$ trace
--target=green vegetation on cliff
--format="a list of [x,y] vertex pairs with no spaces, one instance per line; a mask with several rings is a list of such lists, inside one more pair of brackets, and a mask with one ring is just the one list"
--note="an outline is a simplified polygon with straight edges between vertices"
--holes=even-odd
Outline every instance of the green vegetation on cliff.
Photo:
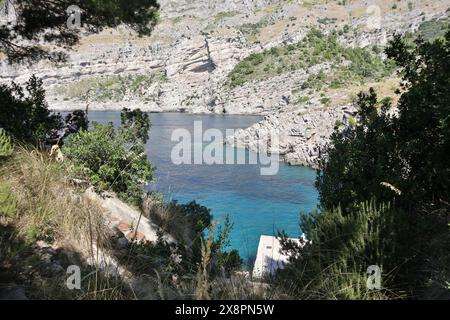
[[95,186],[102,190],[111,190],[117,193],[119,197],[128,202],[139,204],[142,198],[144,185],[152,180],[152,166],[147,160],[147,156],[144,151],[144,147],[142,143],[138,142],[131,147],[127,143],[123,136],[117,133],[111,124],[107,125],[95,124],[92,130],[88,131],[83,131],[69,138],[63,149],[63,153],[73,164],[69,174],[78,178],[86,178]]
[[295,44],[277,47],[258,53],[253,54],[238,63],[228,76],[231,87],[236,87],[253,80],[264,80],[280,74],[301,69],[306,70],[314,66],[327,63],[330,69],[320,76],[312,74],[304,86],[319,90],[326,85],[336,88],[355,83],[360,84],[368,80],[379,80],[392,74],[394,70],[394,64],[388,60],[384,61],[378,56],[366,49],[346,47],[339,43],[336,34],[326,35],[313,28],[303,40]]
[[[143,213],[161,228],[161,235],[165,232],[172,234],[176,242],[171,244],[161,237],[155,242],[130,242],[126,245],[117,246],[117,235],[99,204],[85,196],[86,184],[76,182],[72,179],[71,160],[59,163],[40,150],[30,146],[22,147],[16,146],[13,154],[0,162],[0,284],[15,284],[21,288],[29,299],[115,299],[198,299],[219,297],[236,299],[248,289],[240,280],[230,284],[226,282],[234,271],[241,268],[242,262],[236,251],[227,252],[231,224],[227,221],[221,226],[213,222],[210,210],[193,202],[185,205],[157,202],[151,197],[145,197],[140,207]],[[79,266],[83,277],[80,290],[71,290],[66,285],[68,266]],[[128,273],[119,275],[103,268],[101,263],[92,264],[106,254],[116,260]],[[130,283],[130,274],[140,282]]]

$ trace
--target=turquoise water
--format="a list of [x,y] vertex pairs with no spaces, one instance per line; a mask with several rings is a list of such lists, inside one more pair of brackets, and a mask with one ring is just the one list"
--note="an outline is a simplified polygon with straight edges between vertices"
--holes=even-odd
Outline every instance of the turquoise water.
[[[151,115],[152,125],[149,142],[146,146],[149,160],[156,166],[155,182],[146,188],[162,193],[166,200],[176,200],[183,204],[194,200],[211,209],[215,220],[221,222],[227,214],[234,225],[231,235],[231,248],[238,249],[244,259],[255,257],[260,235],[274,235],[279,230],[285,230],[290,236],[298,237],[300,233],[299,222],[299,214],[302,210],[310,211],[316,208],[318,201],[318,195],[314,185],[316,172],[311,169],[300,167],[292,167],[280,162],[278,174],[271,176],[261,176],[259,165],[174,165],[171,160],[171,150],[179,142],[171,142],[172,130],[183,128],[193,132],[194,121],[202,121],[203,129],[214,128],[219,130],[245,128],[260,120],[260,116],[210,115],[194,115],[179,113],[160,113]],[[89,117],[91,121],[120,123],[120,112],[90,112]],[[250,152],[241,150],[248,157]],[[224,146],[225,152],[232,148]]]

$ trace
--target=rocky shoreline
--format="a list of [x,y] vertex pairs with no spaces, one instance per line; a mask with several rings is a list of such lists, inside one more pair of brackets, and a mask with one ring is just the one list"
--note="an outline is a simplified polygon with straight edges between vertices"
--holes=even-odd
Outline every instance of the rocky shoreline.
[[[281,160],[291,165],[302,166],[314,168],[318,168],[318,160],[329,140],[336,126],[346,126],[356,114],[355,108],[351,104],[332,108],[316,108],[307,112],[291,111],[278,114],[272,114],[267,116],[261,121],[246,129],[238,131],[234,136],[227,139],[227,143],[233,146],[246,148],[256,152],[271,153],[279,154]],[[271,140],[274,134],[280,139],[278,144],[274,145]]]

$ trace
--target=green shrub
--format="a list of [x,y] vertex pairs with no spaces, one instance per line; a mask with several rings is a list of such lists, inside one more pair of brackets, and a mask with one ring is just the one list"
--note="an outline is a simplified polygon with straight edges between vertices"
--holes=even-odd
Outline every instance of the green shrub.
[[408,2],[408,10],[411,11],[412,11],[414,6],[412,2]]
[[[162,241],[154,245],[149,243],[139,247],[137,253],[138,257],[144,255],[149,258],[143,267],[148,272],[153,273],[156,267],[162,272],[170,272],[171,275],[175,274],[182,275],[186,279],[196,273],[204,258],[203,253],[205,243],[209,242],[208,249],[211,254],[209,258],[208,275],[210,279],[221,277],[224,273],[228,277],[242,266],[242,260],[237,251],[233,250],[228,252],[226,250],[229,246],[229,235],[232,225],[227,217],[223,224],[217,225],[212,219],[211,210],[198,204],[194,201],[186,204],[180,204],[175,201],[168,203],[162,203],[154,204],[150,202],[144,202],[144,214],[148,217],[163,230],[173,236],[177,240],[176,245],[169,244]],[[173,255],[180,256],[179,263],[173,264]]]
[[143,144],[147,143],[149,137],[149,133],[151,126],[151,121],[148,113],[144,113],[139,109],[131,110],[125,107],[121,113],[121,123],[122,125],[119,130],[121,134],[125,140],[131,143],[135,141],[139,141]]
[[345,26],[344,24],[343,31],[344,33],[348,33],[350,30],[350,26],[346,24]]
[[[274,283],[280,286],[297,298],[320,299],[376,299],[389,297],[390,274],[403,264],[403,247],[398,243],[402,236],[402,230],[397,227],[406,221],[407,216],[401,212],[396,211],[389,205],[377,205],[375,201],[370,201],[359,205],[357,210],[348,215],[338,208],[333,210],[301,215],[301,227],[308,241],[303,247],[289,240],[286,235],[280,234],[283,251],[291,257],[288,265],[276,275]],[[371,265],[377,265],[381,270],[382,290],[370,292],[367,288],[367,268]]]
[[272,47],[270,50],[271,55],[275,56],[279,56],[280,54],[280,48],[276,47]]
[[380,105],[389,108],[391,107],[393,101],[392,97],[387,97],[383,98],[380,102]]
[[[91,131],[81,131],[77,134],[70,137],[64,146],[63,152],[72,163],[72,174],[76,176],[88,178],[93,185],[103,190],[111,190],[117,193],[123,199],[134,204],[139,204],[142,198],[144,185],[152,180],[152,166],[148,161],[145,153],[143,137],[145,133],[139,128],[140,126],[130,118],[123,114],[121,119],[127,124],[133,122],[137,126],[121,127],[119,130],[120,134],[115,131],[112,124],[106,125],[95,124]],[[140,132],[141,138],[136,136],[133,142],[130,141],[130,132]],[[141,127],[147,128],[147,123]]]
[[357,125],[357,121],[355,117],[349,117],[348,119],[348,123],[351,127],[355,127]]
[[256,22],[258,23],[248,23],[242,24],[239,28],[242,33],[246,36],[247,40],[251,41],[255,41],[257,36],[260,31],[260,29],[265,27],[269,25],[269,21],[266,19],[261,19],[263,20]]
[[10,138],[3,129],[0,128],[0,160],[5,157],[8,157],[12,155],[13,151],[13,146]]
[[304,104],[310,100],[310,97],[308,96],[304,96],[300,98],[296,101],[296,104],[300,105]]
[[448,19],[431,19],[431,20],[423,22],[419,27],[417,34],[421,36],[424,40],[429,41],[433,41],[438,38],[444,37],[449,25]]
[[323,70],[320,70],[319,73],[310,75],[307,79],[302,85],[301,88],[304,89],[312,89],[318,91],[319,91],[325,86],[326,82],[326,76]]
[[322,99],[321,97],[320,102],[327,107],[329,107],[331,104],[331,99],[327,97],[323,98]]
[[47,133],[54,128],[58,129],[62,127],[62,120],[60,115],[54,115],[48,110],[48,106],[45,100],[45,92],[42,81],[33,75],[26,84],[25,90],[13,82],[11,85],[0,85],[0,127],[13,137],[21,141],[36,144],[43,141]]
[[262,63],[264,59],[264,53],[254,53],[256,54],[252,54],[249,58],[249,62],[250,61],[252,65],[258,65]]
[[[320,198],[320,208],[325,211],[340,207],[344,218],[361,213],[361,204],[368,199],[376,198],[380,203],[391,203],[398,215],[406,214],[408,219],[392,222],[392,231],[401,236],[391,241],[390,246],[403,248],[385,255],[385,259],[398,261],[400,265],[392,280],[397,292],[406,292],[412,295],[420,295],[429,288],[431,283],[450,278],[448,223],[449,211],[448,201],[436,201],[436,199],[448,199],[450,192],[450,170],[448,158],[450,147],[450,104],[448,71],[450,67],[449,47],[450,30],[444,39],[437,39],[432,43],[417,39],[413,47],[401,36],[395,36],[386,50],[386,54],[397,62],[402,69],[402,93],[397,104],[398,111],[395,115],[389,111],[392,101],[384,99],[380,104],[374,89],[358,94],[358,123],[343,130],[336,130],[331,137],[331,142],[325,151],[327,156],[321,159],[316,184]],[[334,227],[342,233],[347,231],[338,220]]]

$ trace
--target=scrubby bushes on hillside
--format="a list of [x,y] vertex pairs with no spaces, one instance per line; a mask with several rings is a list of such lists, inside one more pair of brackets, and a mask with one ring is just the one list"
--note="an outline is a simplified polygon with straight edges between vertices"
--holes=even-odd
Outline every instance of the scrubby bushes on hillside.
[[[111,247],[108,230],[99,206],[83,197],[84,188],[77,188],[67,177],[66,163],[57,163],[39,150],[31,147],[17,147],[10,158],[0,163],[0,282],[15,283],[25,288],[26,296],[31,299],[129,299],[133,297],[120,280],[100,272],[100,270],[86,264],[87,257],[95,260],[101,254],[109,251]],[[66,285],[67,276],[66,268],[71,265],[80,266],[83,277],[80,290],[69,290]]]
[[[236,290],[253,294],[240,280],[232,287],[225,281],[243,264],[236,251],[227,252],[230,224],[226,220],[222,226],[214,225],[209,209],[194,203],[183,205],[174,203],[166,204],[161,203],[161,207],[168,208],[172,220],[155,219],[156,215],[150,215],[163,230],[171,232],[176,239],[177,243],[167,243],[161,236],[156,243],[148,242],[133,243],[116,250],[113,232],[109,230],[100,207],[83,196],[85,188],[69,178],[73,172],[73,163],[70,159],[62,163],[55,162],[46,154],[37,149],[17,147],[11,157],[0,163],[0,278],[13,280],[25,286],[28,298],[51,299],[135,299],[136,296],[157,299],[194,299],[197,288],[208,290],[211,298],[217,297],[215,291],[220,291],[221,296],[236,297]],[[86,259],[95,260],[104,253],[111,255],[139,281],[131,288],[129,283],[125,284],[124,279],[86,265]],[[74,264],[81,267],[83,277],[81,290],[67,290],[65,268]],[[206,270],[206,276],[199,283],[196,278],[198,270]],[[207,260],[201,254],[205,244],[211,254]],[[58,249],[39,249],[36,243],[46,246],[57,246]],[[211,242],[204,242],[210,229],[214,237]],[[50,258],[46,257],[45,250],[58,251]],[[88,133],[82,130],[76,137]],[[57,258],[58,262],[54,265],[52,260]]]
[[[75,243],[89,241],[89,231],[85,224],[89,224],[89,218],[84,210],[93,209],[88,204],[78,198],[66,176],[66,170],[63,165],[50,160],[46,154],[41,153],[36,149],[27,149],[20,146],[18,151],[9,159],[0,166],[2,191],[2,198],[15,208],[14,219],[24,224],[20,232],[31,243],[37,240],[43,240],[52,241],[63,238],[71,238]],[[94,215],[90,219],[97,220],[98,214]]]
[[326,36],[320,30],[313,28],[303,40],[295,44],[273,48],[262,52],[253,54],[238,63],[228,76],[231,87],[236,87],[253,80],[264,80],[279,74],[300,69],[307,69],[315,65],[328,62],[332,65],[332,69],[327,75],[319,79],[311,88],[318,90],[327,85],[331,85],[336,88],[353,83],[360,83],[367,80],[378,80],[392,74],[394,70],[394,64],[388,60],[383,61],[379,56],[372,53],[368,49],[345,47],[338,43],[337,36],[333,34]]
[[[165,231],[173,236],[181,247],[186,247],[182,254],[188,258],[185,268],[195,270],[200,261],[201,253],[201,245],[207,231],[215,224],[210,209],[200,205],[194,201],[186,204],[180,204],[175,201],[168,203],[161,202],[156,204],[153,203],[144,205],[144,214]],[[213,256],[212,260],[213,265],[209,272],[214,275],[221,274],[223,270],[228,275],[242,266],[242,261],[237,251],[225,252],[229,245],[229,232],[233,226],[227,217],[222,225],[217,226],[216,231],[216,236],[211,245]]]
[[124,130],[122,135],[117,133],[112,124],[106,125],[95,124],[91,131],[82,131],[77,134],[70,137],[64,147],[63,151],[67,158],[72,164],[71,175],[80,178],[88,178],[92,184],[102,190],[111,190],[117,193],[119,197],[134,204],[139,205],[143,195],[143,189],[146,183],[152,181],[152,167],[147,158],[142,141],[137,136],[134,143],[130,143],[129,139],[125,134]]

